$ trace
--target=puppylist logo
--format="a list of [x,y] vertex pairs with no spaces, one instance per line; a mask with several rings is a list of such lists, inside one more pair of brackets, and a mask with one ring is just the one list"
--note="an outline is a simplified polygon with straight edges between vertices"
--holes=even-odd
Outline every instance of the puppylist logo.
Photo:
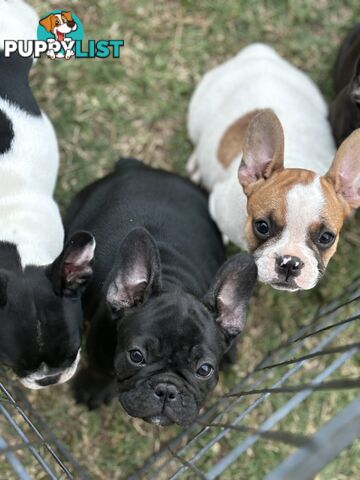
[[38,58],[45,53],[51,59],[61,58],[68,60],[72,58],[109,58],[107,57],[120,58],[120,50],[124,45],[124,40],[93,40],[83,41],[84,35],[84,29],[82,24],[78,17],[73,13],[69,11],[59,10],[55,10],[40,19],[37,31],[37,40],[5,40],[4,45],[4,53],[5,57],[9,57],[12,53],[16,52],[23,57],[31,57]]

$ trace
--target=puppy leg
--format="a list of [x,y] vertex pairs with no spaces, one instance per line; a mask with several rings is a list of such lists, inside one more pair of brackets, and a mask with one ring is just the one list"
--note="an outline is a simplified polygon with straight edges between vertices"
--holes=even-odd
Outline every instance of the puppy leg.
[[116,383],[113,378],[107,376],[97,372],[89,368],[81,369],[72,384],[71,388],[76,402],[84,404],[91,410],[98,408],[103,404],[109,405],[116,395]]
[[200,168],[199,167],[197,158],[196,154],[196,150],[194,150],[189,159],[186,165],[186,170],[191,179],[194,183],[199,184],[201,180]]
[[209,208],[210,214],[222,233],[225,244],[230,240],[234,244],[244,250],[247,250],[247,243],[245,235],[245,228],[247,216],[247,211],[246,206],[247,200],[236,178],[232,177],[228,179],[215,185],[215,186],[209,197]]

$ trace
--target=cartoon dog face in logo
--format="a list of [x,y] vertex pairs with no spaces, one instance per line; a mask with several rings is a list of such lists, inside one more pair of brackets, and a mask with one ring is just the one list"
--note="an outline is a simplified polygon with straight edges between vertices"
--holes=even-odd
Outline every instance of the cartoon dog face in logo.
[[[49,32],[54,35],[54,39],[49,39],[48,42],[68,42],[72,40],[65,35],[76,30],[77,26],[76,22],[73,20],[71,12],[67,11],[62,11],[59,13],[51,13],[46,17],[40,20],[39,24]],[[74,56],[74,51],[67,49],[65,55],[60,52],[55,54],[54,50],[49,50],[47,54],[53,59],[56,58],[64,58],[69,59]]]

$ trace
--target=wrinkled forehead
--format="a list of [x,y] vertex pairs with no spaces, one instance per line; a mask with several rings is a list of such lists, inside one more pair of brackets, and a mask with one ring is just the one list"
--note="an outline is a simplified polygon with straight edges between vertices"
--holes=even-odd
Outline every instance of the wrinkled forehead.
[[215,343],[219,343],[219,330],[211,313],[202,303],[192,299],[169,296],[164,296],[149,302],[125,317],[118,325],[118,334],[119,342],[127,344],[141,340],[144,343],[148,342],[155,350],[164,350],[173,351],[187,349],[188,352],[194,345],[203,345],[205,349],[207,346]]
[[320,177],[313,172],[299,169],[286,169],[281,172],[273,175],[270,179],[264,182],[250,195],[248,203],[248,212],[251,219],[269,218],[280,227],[287,227],[294,232],[294,235],[303,235],[304,229],[309,230],[317,228],[321,224],[332,229],[336,234],[340,230],[344,219],[344,211],[341,203],[332,185],[324,178]]

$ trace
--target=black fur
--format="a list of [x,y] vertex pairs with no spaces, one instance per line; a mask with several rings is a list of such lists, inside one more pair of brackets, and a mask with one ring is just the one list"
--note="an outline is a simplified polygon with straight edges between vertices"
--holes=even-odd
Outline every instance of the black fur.
[[[208,215],[207,197],[202,191],[188,181],[176,175],[159,170],[152,169],[133,159],[126,159],[119,162],[114,172],[84,189],[73,201],[66,216],[65,225],[69,234],[82,227],[94,233],[97,243],[97,252],[94,277],[85,294],[83,302],[86,318],[92,319],[87,340],[89,366],[79,374],[74,385],[75,398],[92,408],[110,401],[117,391],[122,405],[130,415],[165,424],[173,423],[186,424],[194,420],[207,395],[216,385],[219,364],[234,337],[242,328],[237,316],[231,317],[235,304],[244,310],[256,279],[256,266],[251,256],[246,254],[239,255],[229,262],[215,275],[225,258],[224,249],[219,231]],[[210,363],[215,369],[208,378],[199,377],[195,371],[204,363]],[[145,359],[142,365],[134,364],[130,356],[133,350],[141,351]]]
[[[0,362],[11,368],[22,379],[32,374],[30,386],[44,386],[58,381],[61,375],[74,361],[80,347],[83,318],[80,298],[85,286],[91,275],[91,259],[83,263],[83,254],[89,250],[93,251],[93,237],[85,232],[79,232],[71,238],[58,258],[49,266],[27,266],[23,269],[17,245],[0,241]],[[4,53],[0,50],[0,98],[8,101],[32,117],[39,117],[41,113],[29,87],[28,79],[33,59],[21,58],[17,53],[8,58],[4,58]],[[12,146],[14,135],[12,122],[4,112],[0,109],[0,155],[5,154]],[[43,378],[35,379],[34,374],[42,376],[44,374]]]
[[335,139],[338,147],[346,137],[354,130],[360,127],[360,24],[357,24],[348,34],[344,40],[339,50],[335,65],[334,88],[336,97],[330,106],[330,121]]
[[[45,363],[51,373],[61,373],[73,363],[80,347],[83,322],[81,302],[81,294],[91,273],[89,264],[76,266],[76,259],[93,240],[92,236],[84,231],[76,234],[69,240],[62,253],[52,265],[42,267],[30,266],[22,269],[16,245],[0,242],[0,362],[11,368],[21,379],[38,370],[41,364]],[[68,274],[72,266],[74,267],[71,275]]]
[[35,116],[40,116],[41,112],[29,86],[29,73],[33,60],[30,58],[22,58],[19,54],[14,53],[8,58],[4,57],[4,52],[0,50],[0,70],[1,74],[0,89],[0,97],[16,105],[29,114]]

